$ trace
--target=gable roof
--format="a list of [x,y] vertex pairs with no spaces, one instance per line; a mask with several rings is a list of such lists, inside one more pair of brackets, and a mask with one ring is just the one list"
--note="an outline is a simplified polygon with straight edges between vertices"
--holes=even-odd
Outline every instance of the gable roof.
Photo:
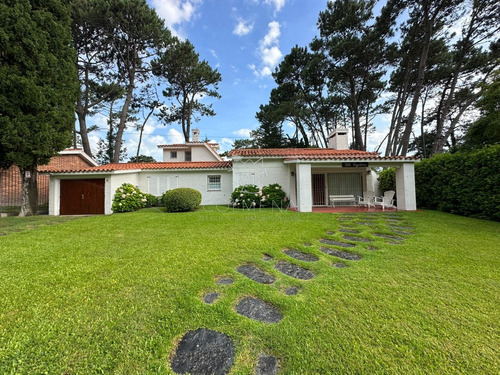
[[153,170],[186,170],[209,169],[230,169],[233,164],[229,161],[218,161],[214,162],[154,162],[132,163],[112,163],[100,166],[84,168],[78,168],[74,169],[68,168],[47,168],[43,171],[46,173],[99,173],[121,171]]
[[287,160],[371,160],[416,160],[412,157],[401,156],[385,157],[381,157],[375,152],[371,152],[356,150],[339,150],[327,148],[282,148],[278,149],[237,149],[233,150],[229,153],[229,157],[242,157],[279,158],[283,158]]

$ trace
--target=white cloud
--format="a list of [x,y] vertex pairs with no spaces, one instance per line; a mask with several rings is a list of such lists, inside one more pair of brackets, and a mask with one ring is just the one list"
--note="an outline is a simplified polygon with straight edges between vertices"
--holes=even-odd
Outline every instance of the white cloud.
[[275,11],[279,11],[282,9],[286,2],[286,0],[264,0],[264,3],[272,5],[275,7]]
[[257,54],[261,61],[261,67],[257,68],[255,64],[249,65],[249,69],[253,72],[255,76],[262,78],[271,76],[272,72],[281,60],[283,55],[279,48],[280,26],[279,22],[273,21],[268,24],[268,32],[259,42],[259,46],[257,50]]
[[250,132],[253,130],[251,129],[243,128],[235,131],[233,131],[233,134],[239,137],[249,138],[250,136]]
[[157,11],[158,14],[165,20],[165,24],[172,32],[175,36],[181,36],[181,30],[177,27],[182,24],[190,21],[195,15],[198,8],[204,0],[152,0],[152,4]]
[[268,32],[260,42],[261,46],[264,47],[270,46],[279,42],[280,30],[280,26],[279,22],[275,21],[273,21],[268,24]]
[[272,67],[276,66],[283,56],[280,50],[277,46],[274,46],[270,48],[266,48],[262,49],[262,61],[266,66],[267,67]]
[[240,36],[243,36],[249,34],[253,29],[254,23],[251,23],[240,18],[239,17],[238,22],[233,31],[233,34]]
[[218,56],[215,50],[211,49],[210,48],[210,53],[211,53],[213,57],[218,58]]
[[227,138],[223,138],[219,141],[220,151],[222,152],[231,150],[233,147],[233,142],[231,139]]
[[171,127],[167,133],[167,143],[170,144],[174,144],[185,143],[184,136],[182,133]]

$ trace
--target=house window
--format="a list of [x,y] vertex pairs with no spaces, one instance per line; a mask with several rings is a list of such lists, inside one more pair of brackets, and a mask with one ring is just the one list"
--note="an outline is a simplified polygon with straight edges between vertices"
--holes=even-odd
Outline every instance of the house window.
[[215,176],[208,176],[208,190],[211,191],[220,191],[221,189],[221,176],[219,175]]
[[177,157],[177,151],[171,151],[170,154],[170,158],[172,159],[176,159]]
[[191,151],[186,151],[185,154],[185,161],[191,161]]

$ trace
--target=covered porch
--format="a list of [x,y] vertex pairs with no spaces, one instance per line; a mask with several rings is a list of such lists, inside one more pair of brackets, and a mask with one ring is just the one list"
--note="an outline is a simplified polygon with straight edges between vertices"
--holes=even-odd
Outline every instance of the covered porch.
[[373,212],[383,210],[379,207],[357,207],[358,197],[362,196],[365,191],[377,192],[377,175],[371,168],[378,167],[396,167],[396,193],[397,209],[407,211],[416,210],[414,167],[414,159],[408,158],[385,158],[377,157],[362,161],[354,160],[345,161],[323,160],[304,160],[296,159],[287,161],[295,177],[295,199],[297,211],[306,212]]

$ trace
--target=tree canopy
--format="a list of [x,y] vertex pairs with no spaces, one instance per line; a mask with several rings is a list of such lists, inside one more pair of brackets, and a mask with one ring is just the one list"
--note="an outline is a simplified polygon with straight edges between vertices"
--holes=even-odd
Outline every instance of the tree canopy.
[[20,215],[36,214],[37,196],[36,171],[37,165],[47,163],[52,156],[71,144],[71,133],[74,122],[74,104],[77,92],[77,79],[75,67],[75,52],[71,45],[70,10],[66,2],[58,0],[35,1],[21,0],[7,0],[0,3],[0,159],[2,168],[14,164],[20,168],[23,185],[23,201]]

